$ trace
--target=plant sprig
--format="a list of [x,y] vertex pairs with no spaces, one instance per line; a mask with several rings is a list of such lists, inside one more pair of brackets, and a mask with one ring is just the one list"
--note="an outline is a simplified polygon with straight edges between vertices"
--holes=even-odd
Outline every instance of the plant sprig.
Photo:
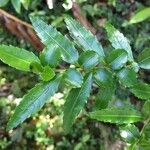
[[[117,89],[116,85],[121,85],[132,93],[141,100],[146,101],[150,100],[150,85],[138,80],[138,72],[139,68],[150,69],[150,65],[149,60],[150,56],[149,49],[145,49],[138,57],[138,63],[134,60],[130,44],[126,37],[114,27],[110,23],[106,23],[104,27],[107,33],[108,38],[113,48],[107,56],[102,46],[94,35],[83,27],[76,21],[70,17],[66,17],[65,21],[69,30],[70,34],[76,43],[82,48],[83,52],[79,53],[73,43],[59,32],[52,26],[47,24],[42,20],[37,17],[31,17],[31,21],[37,34],[45,46],[39,57],[29,51],[12,46],[0,45],[0,59],[5,63],[19,70],[32,72],[39,75],[40,81],[38,84],[25,95],[20,103],[16,108],[14,113],[10,119],[7,126],[8,130],[15,128],[43,106],[45,102],[51,98],[59,89],[60,82],[70,87],[70,91],[64,105],[64,115],[63,119],[64,123],[64,127],[66,132],[70,131],[71,127],[79,113],[82,111],[89,98],[92,91],[92,87],[93,83],[99,90],[96,100],[96,106],[92,107],[97,109],[92,112],[88,113],[88,116],[93,119],[103,122],[114,123],[118,125],[125,125],[130,124],[132,125],[123,127],[123,129],[131,132],[133,136],[138,132],[133,123],[143,121],[144,125],[139,136],[142,136],[145,128],[149,123],[149,119],[145,119],[146,113],[142,113],[131,106],[119,106],[109,105],[112,101]],[[56,69],[62,60],[71,65],[70,67],[61,69]],[[140,145],[140,139],[135,143]]]

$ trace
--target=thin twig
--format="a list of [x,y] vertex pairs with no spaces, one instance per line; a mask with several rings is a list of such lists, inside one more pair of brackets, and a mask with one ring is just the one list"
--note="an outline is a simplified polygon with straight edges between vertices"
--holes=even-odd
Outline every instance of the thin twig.
[[23,21],[10,14],[5,11],[1,9],[0,10],[0,15],[2,15],[16,22],[18,22],[18,23],[23,25],[29,28],[33,29],[32,25],[30,25],[30,24]]

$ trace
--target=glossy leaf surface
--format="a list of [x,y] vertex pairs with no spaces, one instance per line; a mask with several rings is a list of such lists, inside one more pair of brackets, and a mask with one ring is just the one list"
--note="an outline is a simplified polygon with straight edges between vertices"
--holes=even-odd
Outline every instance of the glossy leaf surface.
[[144,104],[142,110],[143,115],[147,118],[148,117],[150,117],[150,100],[147,100]]
[[37,62],[35,62],[35,61],[31,63],[30,66],[30,71],[34,73],[38,73],[37,74],[43,71],[43,66]]
[[7,5],[7,2],[8,4],[9,0],[0,0],[0,7],[5,7],[3,6]]
[[78,57],[78,53],[71,42],[70,40],[65,37],[53,27],[50,25],[48,25],[42,20],[37,17],[31,17],[31,20],[35,30],[42,41],[46,46],[52,46],[53,49],[53,46],[58,47],[58,48],[61,52],[61,53],[63,60],[69,63],[75,63],[73,62],[77,61]]
[[40,61],[38,57],[33,53],[23,49],[12,46],[0,45],[0,60],[9,65],[10,66],[23,71],[30,71],[30,66],[32,62],[36,62],[40,64]]
[[95,80],[95,82],[100,86],[105,87],[109,86],[113,86],[113,76],[112,72],[105,68],[100,68],[96,69],[94,76]]
[[56,46],[58,45],[49,44],[49,46],[45,48],[44,49],[41,53],[40,55],[40,59],[41,59],[43,65],[48,65],[52,67],[56,67],[59,63],[61,59],[61,53],[58,47]]
[[121,33],[113,26],[109,23],[106,23],[105,26],[105,30],[106,28],[108,38],[112,45],[115,49],[125,49],[123,50],[127,51],[129,60],[133,60],[133,57],[131,48],[129,42],[126,37],[123,37],[125,36]]
[[82,84],[81,88],[72,89],[69,93],[69,94],[66,100],[64,107],[64,115],[63,119],[64,123],[64,127],[66,131],[69,131],[75,119],[83,108],[90,94],[92,83],[92,74],[89,74],[84,80],[83,84]]
[[60,81],[61,78],[59,77],[54,80],[50,82],[40,83],[38,84],[25,95],[19,105],[17,106],[13,115],[10,119],[8,123],[7,128],[9,130],[15,127],[21,123],[29,117],[34,113],[38,111],[45,103],[46,101],[50,99],[51,95],[52,97],[58,89],[58,88]]
[[120,81],[124,86],[129,87],[130,87],[137,83],[136,74],[136,72],[131,68],[123,68],[123,69],[119,71],[117,75]]
[[81,73],[74,68],[71,68],[67,70],[65,74],[65,81],[70,84],[76,87],[81,87],[81,86],[83,82],[83,77]]
[[144,49],[139,55],[138,58],[139,66],[144,69],[150,69],[150,48],[148,48]]
[[29,9],[28,8],[31,2],[31,0],[20,0],[23,5],[25,9]]
[[17,13],[20,13],[21,9],[21,1],[19,0],[11,0],[11,2]]
[[128,59],[127,58],[127,52],[125,50],[121,49],[117,49],[117,50],[112,51],[107,58],[107,62],[110,66],[112,69],[116,70],[122,68],[125,63],[126,63]]
[[98,54],[96,52],[92,51],[85,51],[87,52],[83,52],[80,56],[78,61],[81,66],[85,69],[91,69],[97,65],[99,61],[98,58]]
[[140,137],[140,133],[138,129],[135,125],[129,124],[128,125],[122,126],[120,128],[120,134],[121,136],[126,142],[131,144],[138,140]]
[[107,108],[108,105],[110,101],[111,101],[115,91],[115,86],[106,86],[108,87],[103,88],[105,87],[101,87],[97,95],[96,96],[95,109],[98,110]]
[[80,23],[76,21],[72,18],[71,17],[67,17],[66,16],[65,21],[67,25],[67,27],[75,41],[77,41],[77,43],[83,47],[83,50],[90,50],[94,51],[99,55],[101,60],[105,57],[104,53],[103,49],[101,45],[98,41],[96,37],[89,31],[87,29],[80,25]]
[[96,111],[89,113],[89,117],[93,119],[95,119],[99,121],[106,122],[121,124],[126,124],[140,121],[142,118],[141,113],[133,109],[130,109],[126,107],[127,108],[123,108],[119,107],[120,108],[114,107],[116,108],[108,108]]
[[55,73],[51,67],[49,66],[45,66],[43,69],[43,70],[40,75],[42,80],[44,81],[48,81],[52,79],[55,75]]
[[145,99],[150,99],[150,85],[145,83],[140,82],[142,83],[137,83],[133,86],[131,87],[130,91],[137,97],[141,99],[147,100]]
[[139,11],[132,16],[129,22],[129,24],[133,24],[136,23],[141,22],[149,18],[150,16],[150,7],[146,7],[148,8],[145,8]]

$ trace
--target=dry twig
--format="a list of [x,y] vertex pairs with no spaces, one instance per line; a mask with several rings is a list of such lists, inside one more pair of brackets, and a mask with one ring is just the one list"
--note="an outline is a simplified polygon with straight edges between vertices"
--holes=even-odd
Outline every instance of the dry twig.
[[94,34],[96,34],[96,30],[90,23],[87,19],[87,18],[82,15],[80,7],[76,2],[73,2],[72,10],[73,14],[74,15],[76,19],[78,19],[79,22],[85,27],[89,30]]
[[18,37],[19,38],[24,39],[31,43],[31,44],[37,51],[41,51],[43,49],[43,45],[40,40],[36,35],[37,34],[33,31],[33,27],[29,24],[19,19],[12,15],[1,9],[0,10],[0,21],[3,26],[10,32],[14,35]]

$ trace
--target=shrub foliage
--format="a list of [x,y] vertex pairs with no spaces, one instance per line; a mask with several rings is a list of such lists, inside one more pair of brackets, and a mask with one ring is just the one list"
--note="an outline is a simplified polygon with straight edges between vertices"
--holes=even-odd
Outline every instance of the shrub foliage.
[[[32,23],[37,34],[45,46],[39,57],[29,51],[12,46],[0,45],[0,57],[1,61],[19,70],[33,72],[39,76],[39,83],[25,95],[20,103],[16,108],[14,113],[10,119],[7,126],[8,130],[15,128],[34,113],[38,111],[44,104],[48,100],[58,91],[60,85],[63,84],[69,85],[70,90],[65,102],[64,107],[63,118],[65,131],[68,133],[76,118],[84,107],[88,100],[94,84],[99,90],[96,101],[92,112],[87,112],[87,117],[103,122],[113,123],[118,125],[121,135],[124,139],[126,141],[131,144],[130,148],[134,150],[138,145],[144,147],[148,146],[150,141],[147,141],[146,132],[148,130],[144,130],[150,125],[150,85],[143,82],[138,79],[138,73],[140,68],[146,69],[150,69],[150,49],[148,48],[144,49],[139,55],[137,61],[134,60],[130,44],[126,37],[121,33],[112,25],[109,23],[104,24],[104,29],[106,30],[108,39],[112,46],[110,53],[106,53],[102,46],[94,35],[83,27],[75,20],[67,16],[65,20],[68,29],[73,40],[72,42],[65,36],[64,36],[52,26],[47,24],[42,20],[37,17],[31,17]],[[138,110],[130,104],[120,106],[110,105],[111,102],[116,90],[120,87],[120,85],[128,90],[146,104],[144,104],[142,110]],[[61,61],[68,63],[71,67],[57,70]],[[144,123],[143,127],[141,131],[132,123],[140,122],[140,121]],[[79,47],[83,50],[82,52],[76,51]]]

